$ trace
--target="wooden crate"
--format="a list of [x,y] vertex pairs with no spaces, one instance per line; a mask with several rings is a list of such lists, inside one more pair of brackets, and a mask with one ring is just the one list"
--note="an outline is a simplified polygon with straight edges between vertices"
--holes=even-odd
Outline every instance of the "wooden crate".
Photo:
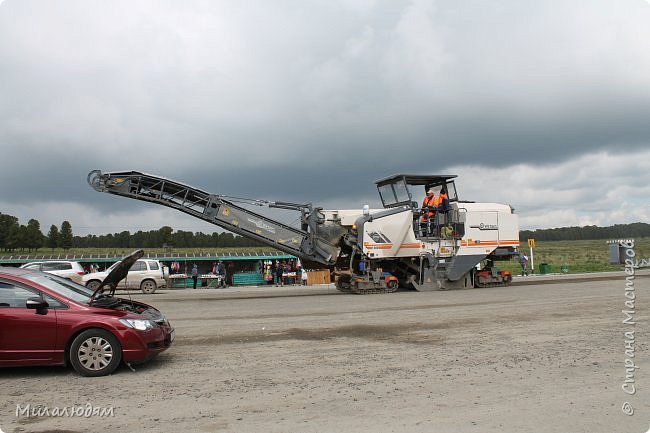
[[307,271],[307,285],[322,284],[330,284],[330,274],[329,270],[320,270],[318,271]]

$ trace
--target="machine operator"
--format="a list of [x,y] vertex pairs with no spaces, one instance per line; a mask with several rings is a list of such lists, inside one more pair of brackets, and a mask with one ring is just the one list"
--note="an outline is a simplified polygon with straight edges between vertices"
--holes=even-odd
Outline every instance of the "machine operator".
[[423,208],[422,223],[430,219],[434,216],[437,209],[440,203],[440,197],[435,195],[434,189],[428,189],[425,198],[424,197],[422,208]]

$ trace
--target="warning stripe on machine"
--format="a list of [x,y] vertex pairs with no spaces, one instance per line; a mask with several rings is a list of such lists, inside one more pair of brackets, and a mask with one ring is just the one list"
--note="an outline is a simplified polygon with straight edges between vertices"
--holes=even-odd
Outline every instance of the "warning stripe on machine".
[[[371,249],[391,249],[393,248],[393,244],[385,244],[367,243],[363,243],[364,247]],[[408,248],[421,248],[421,244],[419,243],[404,243],[406,244],[402,244],[398,247],[401,249]]]
[[[481,240],[473,241],[461,240],[461,246],[472,247],[497,246],[518,246],[520,242],[517,240],[503,240],[497,241],[489,240],[491,241]],[[378,249],[382,250],[387,249],[393,249],[393,244],[364,243],[364,247],[370,249]],[[418,243],[407,243],[399,245],[399,249],[417,249],[422,247],[422,244]]]
[[483,240],[471,241],[465,240],[461,240],[461,246],[473,247],[492,246],[515,246],[519,245],[519,240],[498,240],[500,241],[493,240],[489,241]]
[[407,243],[400,245],[400,248],[421,248],[422,244],[418,243]]
[[393,244],[383,244],[367,243],[363,243],[364,247],[370,249],[391,249],[393,248]]

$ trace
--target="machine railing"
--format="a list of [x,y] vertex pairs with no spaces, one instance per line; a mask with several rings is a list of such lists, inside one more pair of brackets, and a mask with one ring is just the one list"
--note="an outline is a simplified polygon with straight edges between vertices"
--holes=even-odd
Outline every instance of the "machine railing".
[[417,214],[417,218],[414,222],[414,230],[417,238],[433,238],[437,239],[444,238],[461,238],[464,234],[464,224],[461,220],[460,215],[464,209],[450,209],[446,212],[436,211],[432,217],[423,216],[422,212]]

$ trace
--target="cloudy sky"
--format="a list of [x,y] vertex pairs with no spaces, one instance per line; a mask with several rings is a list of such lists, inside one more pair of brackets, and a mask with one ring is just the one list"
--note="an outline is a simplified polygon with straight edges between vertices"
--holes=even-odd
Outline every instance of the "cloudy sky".
[[22,224],[35,217],[44,231],[69,219],[75,234],[152,230],[168,224],[176,229],[211,232],[215,227],[171,209],[96,192],[85,183],[88,171],[143,171],[175,179],[214,193],[292,202],[310,201],[325,208],[360,208],[363,204],[380,205],[373,181],[395,173],[458,174],[457,187],[462,199],[511,203],[519,215],[522,229],[594,224],[601,225],[650,221],[650,5],[646,1],[392,0],[71,1],[0,0],[0,142],[2,153],[0,212],[17,216]]

